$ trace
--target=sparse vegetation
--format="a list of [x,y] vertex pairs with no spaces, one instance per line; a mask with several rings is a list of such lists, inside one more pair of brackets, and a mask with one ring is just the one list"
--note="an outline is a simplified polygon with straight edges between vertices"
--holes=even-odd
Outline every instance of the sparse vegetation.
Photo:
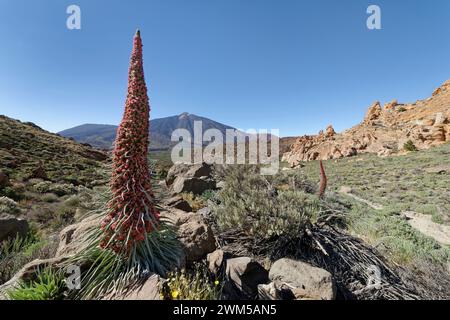
[[7,281],[27,263],[37,259],[46,259],[52,257],[55,253],[57,244],[51,241],[43,239],[33,228],[25,238],[17,237],[13,239],[6,240],[0,243],[0,285]]
[[404,150],[412,152],[418,151],[417,147],[415,146],[413,141],[412,140],[408,140],[404,145],[403,148]]
[[45,194],[46,193],[53,193],[61,197],[61,196],[73,194],[77,192],[77,188],[74,185],[70,184],[62,184],[54,183],[46,181],[42,181],[44,182],[40,182],[33,186],[33,188],[36,192]]
[[221,300],[222,281],[213,277],[209,272],[206,266],[202,264],[197,264],[190,270],[184,270],[172,272],[168,274],[167,280],[163,285],[161,289],[161,298],[165,300]]
[[411,227],[405,220],[400,217],[400,212],[398,209],[374,210],[358,203],[354,203],[347,217],[348,227],[352,233],[362,238],[370,244],[380,249],[390,259],[399,264],[412,264],[416,263],[420,260],[429,261],[433,264],[437,264],[443,266],[450,262],[450,249],[446,247],[441,246],[432,239],[427,237]]
[[302,176],[281,173],[275,176],[263,176],[259,174],[259,169],[254,166],[232,166],[227,169],[224,177],[225,186],[218,194],[218,203],[213,209],[218,226],[222,231],[230,230],[239,231],[245,236],[254,237],[255,241],[268,239],[281,236],[294,238],[299,237],[311,221],[315,220],[323,213],[317,196],[312,193],[315,188],[308,184]]
[[[420,213],[433,215],[433,221],[445,224],[450,224],[450,204],[448,200],[450,193],[448,186],[450,185],[450,167],[448,160],[450,153],[450,143],[424,151],[409,153],[405,155],[382,158],[371,154],[364,154],[356,157],[324,162],[327,172],[329,189],[336,192],[343,186],[352,188],[352,193],[362,198],[382,205],[386,208],[397,212],[406,211],[416,211]],[[297,169],[307,176],[308,180],[318,183],[317,162],[305,162],[303,168]]]
[[7,296],[12,300],[63,300],[65,287],[64,276],[60,272],[49,269],[45,269],[38,272],[36,280],[28,281],[19,281],[18,287],[7,291]]

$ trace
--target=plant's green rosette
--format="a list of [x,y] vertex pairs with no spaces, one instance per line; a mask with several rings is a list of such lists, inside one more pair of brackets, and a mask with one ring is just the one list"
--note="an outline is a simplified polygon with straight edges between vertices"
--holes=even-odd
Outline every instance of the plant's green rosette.
[[134,245],[128,255],[124,256],[106,248],[101,248],[100,243],[103,231],[99,228],[93,228],[86,240],[90,242],[86,250],[76,255],[71,261],[71,263],[81,266],[88,264],[89,268],[87,271],[83,272],[80,289],[71,291],[69,297],[75,299],[85,299],[114,298],[114,294],[121,294],[126,292],[142,282],[152,273],[157,273],[164,276],[168,271],[179,265],[182,254],[181,247],[177,237],[175,227],[165,221],[161,221],[158,230],[147,234],[144,240]]

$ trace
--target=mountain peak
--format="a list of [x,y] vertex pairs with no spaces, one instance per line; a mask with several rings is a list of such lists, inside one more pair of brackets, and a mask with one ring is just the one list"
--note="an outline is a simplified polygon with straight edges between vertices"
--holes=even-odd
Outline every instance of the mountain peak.
[[190,115],[190,113],[186,112],[184,112],[180,114],[179,117],[180,121],[182,119],[188,118]]

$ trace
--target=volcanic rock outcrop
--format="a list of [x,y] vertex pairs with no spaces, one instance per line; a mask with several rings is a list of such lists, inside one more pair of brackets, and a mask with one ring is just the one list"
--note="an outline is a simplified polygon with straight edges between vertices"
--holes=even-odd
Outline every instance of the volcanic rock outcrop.
[[386,156],[401,152],[405,143],[411,140],[418,150],[425,149],[450,141],[450,79],[441,86],[435,90],[431,97],[411,104],[401,104],[396,99],[383,106],[378,101],[370,106],[363,121],[359,124],[341,133],[336,133],[331,125],[325,131],[321,131],[318,135],[313,135],[298,137],[287,147],[282,155],[283,160],[289,162],[292,167],[303,161],[336,159],[356,155],[360,153],[374,153],[380,156]]

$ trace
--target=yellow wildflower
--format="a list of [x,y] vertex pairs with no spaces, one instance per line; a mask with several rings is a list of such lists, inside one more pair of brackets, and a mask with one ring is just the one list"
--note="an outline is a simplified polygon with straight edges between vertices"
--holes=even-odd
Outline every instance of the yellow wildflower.
[[177,290],[173,290],[171,293],[173,299],[177,299],[178,295],[179,297],[179,292]]

